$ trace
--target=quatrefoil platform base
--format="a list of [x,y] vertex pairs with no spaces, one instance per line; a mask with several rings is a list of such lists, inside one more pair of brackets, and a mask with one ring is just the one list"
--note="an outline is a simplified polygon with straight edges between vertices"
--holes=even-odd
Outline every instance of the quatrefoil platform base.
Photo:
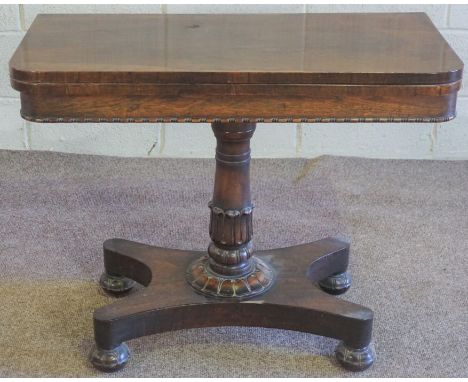
[[349,245],[334,238],[328,238],[311,243],[286,248],[254,252],[254,257],[258,259],[274,273],[274,282],[264,293],[245,300],[241,298],[214,298],[202,293],[198,293],[187,277],[187,273],[198,260],[206,257],[206,253],[162,248],[120,239],[112,239],[104,242],[104,255],[105,271],[107,275],[136,281],[145,287],[122,298],[110,305],[97,309],[94,314],[94,324],[96,345],[91,354],[91,360],[96,367],[105,371],[114,371],[123,367],[128,359],[129,353],[124,341],[147,335],[173,330],[221,326],[240,326],[274,328],[306,332],[342,340],[336,349],[336,359],[348,370],[359,371],[367,368],[374,362],[374,353],[370,344],[373,318],[372,311],[359,305],[340,299],[321,289],[320,284],[327,285],[326,279],[345,272],[348,265]]

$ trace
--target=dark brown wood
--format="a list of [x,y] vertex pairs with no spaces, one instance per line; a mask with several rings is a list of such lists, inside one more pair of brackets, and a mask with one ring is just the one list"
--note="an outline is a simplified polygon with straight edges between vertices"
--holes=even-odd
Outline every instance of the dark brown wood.
[[213,132],[217,140],[216,155],[216,169],[214,185],[213,198],[209,205],[211,212],[209,233],[212,240],[208,248],[208,255],[198,259],[187,269],[187,280],[198,293],[217,298],[221,297],[239,299],[245,299],[265,293],[274,283],[274,272],[268,265],[257,258],[253,258],[253,246],[252,242],[253,230],[252,220],[253,206],[251,201],[249,168],[250,164],[250,140],[254,133],[256,127],[254,123],[212,123]]
[[217,140],[216,155],[216,167],[213,198],[209,205],[211,210],[209,231],[212,242],[208,249],[211,260],[211,268],[217,273],[225,275],[241,275],[246,273],[252,253],[251,243],[253,231],[252,222],[253,205],[251,201],[249,168],[250,162],[250,140],[255,130],[255,124],[233,124],[213,123],[212,127]]
[[22,114],[25,119],[40,122],[154,122],[158,121],[195,122],[233,121],[242,122],[374,122],[403,121],[420,122],[449,120],[455,116],[456,94],[460,86],[463,64],[424,13],[368,14],[227,15],[39,15],[10,61],[11,85],[21,92]]
[[14,79],[33,83],[240,83],[363,84],[435,84],[458,81],[461,77],[462,63],[424,13],[383,13],[355,14],[287,14],[227,15],[223,14],[203,15],[39,15],[12,59],[10,68]]
[[270,85],[266,86],[234,85],[176,86],[171,89],[159,87],[158,92],[169,91],[171,95],[118,95],[118,88],[113,95],[105,94],[81,96],[65,95],[30,94],[26,92],[21,93],[22,108],[21,112],[24,119],[39,122],[223,122],[356,122],[444,122],[455,117],[456,95],[461,83],[457,82],[449,85],[384,86],[370,85],[363,86],[323,85]]
[[105,271],[100,283],[106,291],[129,291],[134,280],[146,286],[144,290],[96,311],[94,317],[96,347],[90,356],[95,367],[108,371],[118,370],[127,362],[129,353],[124,341],[144,335],[185,328],[232,325],[280,328],[309,332],[343,340],[336,350],[337,359],[349,370],[363,370],[373,363],[374,355],[370,345],[373,315],[371,310],[328,295],[343,293],[351,286],[347,272],[349,244],[330,238],[290,248],[253,252],[252,205],[249,180],[250,141],[257,122],[441,122],[454,118],[457,93],[460,88],[463,64],[424,13],[374,14],[227,15],[38,15],[10,62],[11,85],[21,93],[21,114],[25,119],[40,122],[211,122],[217,140],[216,171],[209,230],[211,241],[207,253],[160,248],[118,239],[104,242]]
[[254,326],[302,331],[343,340],[348,346],[359,349],[368,346],[371,339],[373,313],[369,309],[326,294],[315,285],[318,281],[334,273],[346,271],[348,263],[349,245],[336,239],[328,238],[312,243],[274,250],[258,251],[256,255],[276,270],[278,277],[275,284],[267,294],[242,302],[226,299],[214,299],[195,293],[184,277],[184,271],[191,263],[205,253],[161,248],[119,239],[112,239],[104,242],[104,254],[105,268],[108,273],[126,276],[144,285],[144,290],[119,300],[111,305],[96,310],[94,316],[96,345],[104,349],[113,349],[124,341],[142,336],[166,331],[190,328],[217,326]]
[[94,365],[108,372],[122,368],[128,358],[128,351],[124,341],[138,337],[170,330],[214,326],[256,326],[304,331],[343,340],[337,350],[337,358],[349,370],[363,370],[373,363],[373,353],[370,346],[373,315],[371,310],[327,295],[342,293],[350,286],[348,278],[344,287],[334,285],[338,275],[344,276],[348,266],[349,244],[330,238],[307,244],[286,248],[253,252],[252,241],[252,210],[249,173],[250,155],[250,140],[256,130],[253,123],[217,123],[211,125],[217,140],[216,155],[216,168],[213,197],[209,205],[211,211],[210,232],[211,241],[207,253],[160,248],[121,239],[114,239],[104,242],[105,289],[115,281],[125,286],[119,290],[128,290],[131,284],[123,280],[135,280],[147,288],[143,291],[95,311],[94,320],[96,347],[90,358]]

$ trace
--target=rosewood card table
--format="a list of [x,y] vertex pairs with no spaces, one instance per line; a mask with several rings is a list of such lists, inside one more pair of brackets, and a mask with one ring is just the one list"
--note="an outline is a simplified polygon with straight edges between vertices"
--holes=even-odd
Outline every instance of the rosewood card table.
[[444,122],[454,117],[463,64],[424,13],[368,14],[200,15],[38,15],[10,62],[11,84],[21,95],[21,114],[27,121],[74,123],[78,122],[211,123],[217,142],[213,199],[208,204],[211,216],[209,230],[210,242],[206,251],[187,251],[157,247],[116,238],[104,242],[104,273],[100,281],[104,290],[116,293],[128,292],[136,281],[146,287],[94,312],[95,345],[90,357],[95,367],[107,371],[117,370],[127,363],[129,351],[125,341],[142,336],[176,329],[217,326],[253,326],[303,331],[341,340],[336,350],[336,358],[347,369],[359,371],[371,366],[375,358],[371,343],[373,311],[332,295],[344,293],[352,283],[347,273],[349,244],[331,237],[287,248],[256,251],[253,246],[252,205],[249,174],[250,151],[249,143],[258,122]]

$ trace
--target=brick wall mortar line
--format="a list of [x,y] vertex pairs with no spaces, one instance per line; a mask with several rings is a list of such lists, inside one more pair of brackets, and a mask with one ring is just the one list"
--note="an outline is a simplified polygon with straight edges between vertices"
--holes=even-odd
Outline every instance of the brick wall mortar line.
[[449,4],[447,5],[446,14],[446,24],[448,28],[450,25],[450,19],[451,5]]

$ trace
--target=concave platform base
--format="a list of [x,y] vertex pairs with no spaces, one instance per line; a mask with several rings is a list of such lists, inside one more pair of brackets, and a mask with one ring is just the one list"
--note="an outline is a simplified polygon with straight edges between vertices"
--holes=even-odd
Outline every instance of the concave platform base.
[[[120,239],[112,239],[104,242],[104,260],[106,273],[133,280],[147,287],[94,312],[94,323],[96,346],[91,355],[91,360],[96,367],[106,371],[113,371],[121,368],[128,358],[128,349],[121,344],[127,340],[156,333],[181,329],[222,326],[240,326],[278,328],[311,333],[342,340],[337,350],[337,359],[346,368],[356,371],[365,369],[373,363],[374,355],[370,345],[373,316],[372,311],[362,306],[335,297],[321,290],[317,284],[333,275],[344,273],[348,266],[349,245],[333,238],[328,238],[311,243],[287,248],[255,252],[254,256],[274,272],[275,280],[271,287],[264,294],[245,300],[208,297],[195,291],[186,278],[186,270],[206,253],[161,248]],[[126,352],[121,358],[118,353],[119,349]]]

